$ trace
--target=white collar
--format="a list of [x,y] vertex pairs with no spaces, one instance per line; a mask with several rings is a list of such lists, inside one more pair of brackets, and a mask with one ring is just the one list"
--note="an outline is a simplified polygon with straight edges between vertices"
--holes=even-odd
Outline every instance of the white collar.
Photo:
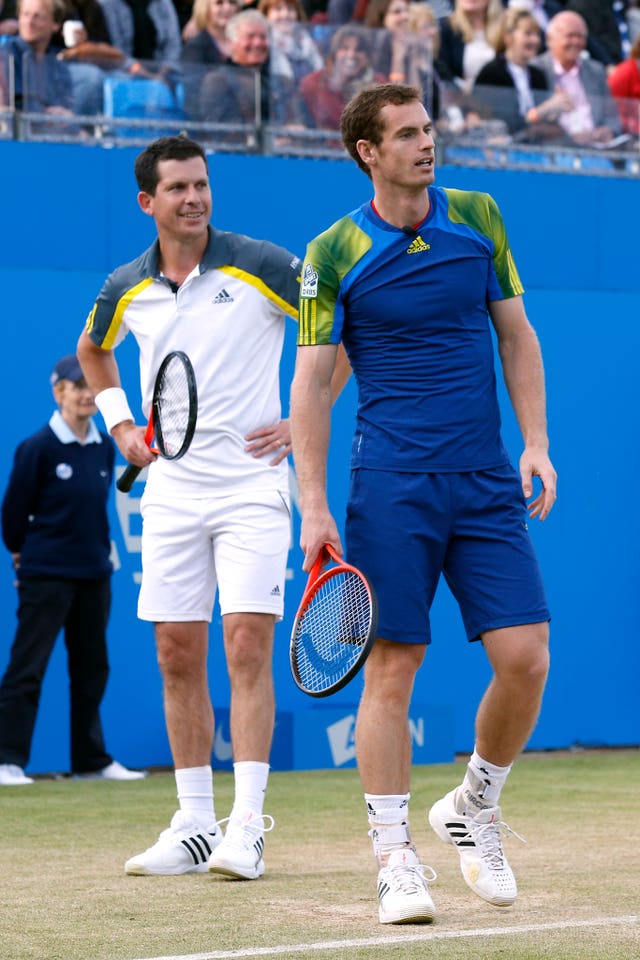
[[[82,443],[64,420],[59,410],[55,410],[49,421],[49,426],[61,443],[66,444],[75,442]],[[102,439],[98,430],[92,418],[90,418],[87,436],[82,445],[92,443],[101,443]]]

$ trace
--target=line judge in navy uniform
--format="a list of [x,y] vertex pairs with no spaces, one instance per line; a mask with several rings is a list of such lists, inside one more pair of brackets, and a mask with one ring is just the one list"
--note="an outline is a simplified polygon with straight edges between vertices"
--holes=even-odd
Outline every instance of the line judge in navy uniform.
[[0,785],[25,785],[34,781],[23,772],[28,763],[44,675],[59,632],[64,627],[70,682],[71,731],[71,770],[77,776],[118,780],[141,779],[145,774],[122,767],[106,750],[99,711],[109,672],[106,638],[111,596],[110,534],[106,506],[113,477],[114,447],[110,437],[99,432],[93,420],[96,408],[75,354],[60,358],[49,377],[57,407],[47,425],[23,441],[17,448],[8,485],[2,504],[2,535],[18,576],[18,623],[8,666],[0,685]]

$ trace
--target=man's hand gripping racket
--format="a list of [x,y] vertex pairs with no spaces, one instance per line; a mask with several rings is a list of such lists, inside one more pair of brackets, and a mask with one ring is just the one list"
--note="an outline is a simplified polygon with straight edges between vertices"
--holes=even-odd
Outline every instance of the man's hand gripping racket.
[[[377,601],[372,585],[360,571],[343,560],[327,543],[320,552],[312,568],[293,626],[290,644],[290,665],[295,682],[302,691],[314,697],[325,697],[343,688],[362,667],[373,645],[377,628]],[[332,560],[336,565],[323,571],[324,567]]]
[[[174,351],[166,356],[162,362],[155,380],[151,410],[144,438],[149,449],[166,459],[175,460],[181,458],[187,451],[193,438],[197,416],[197,390],[193,367],[187,355],[180,351]],[[143,468],[130,463],[115,483],[119,491],[128,492]],[[152,447],[155,436],[157,447]]]

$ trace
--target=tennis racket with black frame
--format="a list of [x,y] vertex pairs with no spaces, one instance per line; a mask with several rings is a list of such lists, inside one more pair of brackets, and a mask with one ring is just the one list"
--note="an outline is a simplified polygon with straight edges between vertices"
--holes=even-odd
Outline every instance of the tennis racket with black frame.
[[[319,698],[328,696],[343,688],[359,671],[369,654],[375,640],[378,617],[377,599],[372,585],[360,570],[344,561],[330,545],[325,544],[312,568],[293,626],[290,644],[290,664],[293,677],[298,687],[308,695]],[[322,570],[331,560],[337,565]]]
[[[196,425],[198,404],[196,381],[192,365],[187,355],[181,351],[173,351],[164,358],[156,376],[150,413],[144,439],[149,448],[164,458],[170,460],[180,459],[187,451],[192,441]],[[129,464],[116,482],[117,490],[128,492],[143,468]],[[155,437],[156,448],[152,446]]]

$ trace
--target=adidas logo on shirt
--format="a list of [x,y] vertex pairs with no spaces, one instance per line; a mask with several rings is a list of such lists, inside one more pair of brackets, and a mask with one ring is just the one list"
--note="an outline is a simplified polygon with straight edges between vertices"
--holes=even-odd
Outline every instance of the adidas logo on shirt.
[[213,298],[212,303],[215,304],[220,304],[231,303],[235,301],[224,288]]
[[412,242],[405,252],[408,254],[412,254],[429,250],[431,245],[425,243],[421,236],[417,236]]
[[277,585],[271,590],[270,595],[275,596],[280,596],[280,589],[278,585]]

